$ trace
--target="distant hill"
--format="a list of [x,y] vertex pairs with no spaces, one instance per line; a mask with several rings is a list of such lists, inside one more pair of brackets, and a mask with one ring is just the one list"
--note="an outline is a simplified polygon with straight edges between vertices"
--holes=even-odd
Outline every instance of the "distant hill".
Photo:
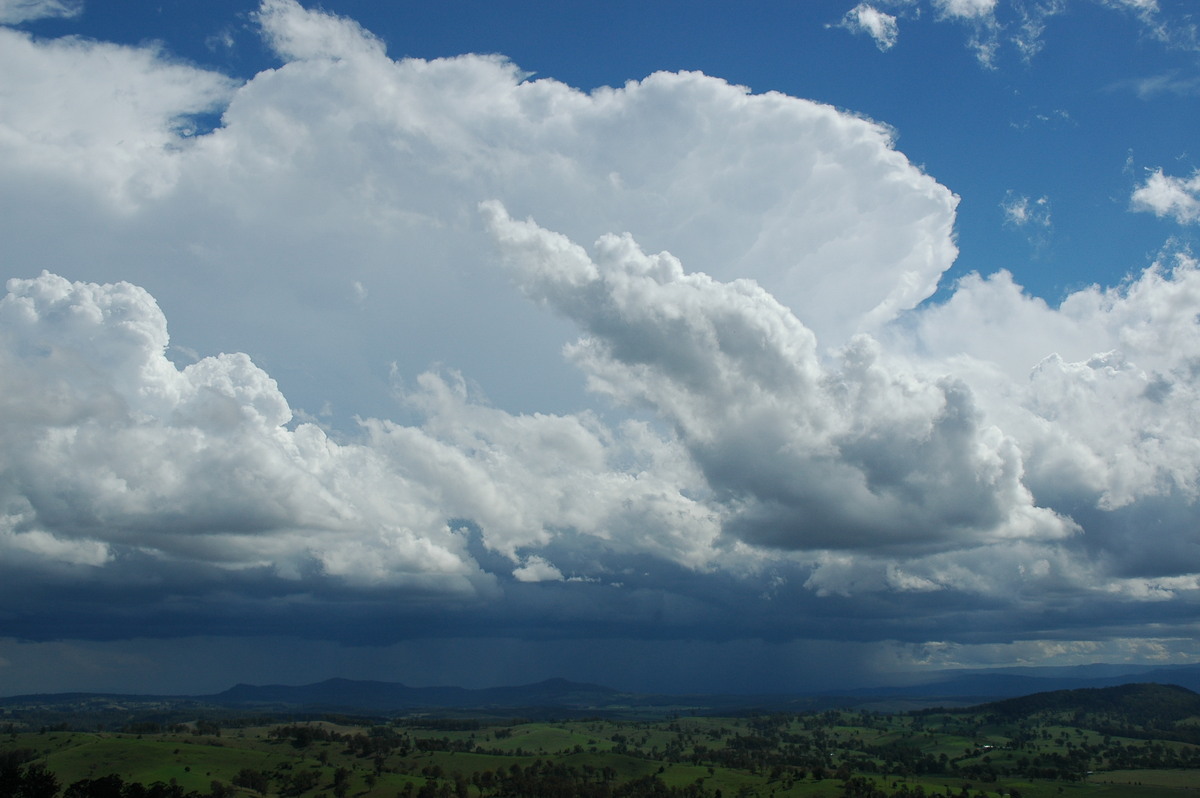
[[[1200,694],[1181,686],[1152,683],[1134,683],[1110,687],[1050,691],[992,702],[952,712],[982,714],[1000,723],[1025,722],[1041,723],[1057,720],[1076,727],[1089,729],[1108,735],[1149,739],[1163,739],[1200,743]],[[941,710],[924,710],[929,713]]]
[[332,679],[313,684],[297,686],[274,685],[260,686],[241,684],[219,694],[196,697],[200,700],[227,707],[335,712],[371,715],[428,714],[542,718],[590,715],[612,717],[655,717],[674,712],[697,714],[735,714],[778,711],[802,712],[860,703],[852,699],[776,694],[751,695],[735,694],[694,694],[690,695],[630,693],[599,685],[556,678],[526,685],[475,689],[456,687],[410,687],[401,683]]
[[[399,682],[332,679],[305,685],[238,685],[217,694],[180,696],[70,693],[0,697],[0,710],[39,713],[50,724],[75,718],[154,713],[158,718],[189,718],[202,713],[245,716],[256,713],[298,716],[331,713],[377,717],[409,715],[439,715],[447,717],[552,718],[599,716],[618,718],[656,717],[671,713],[721,715],[780,712],[803,712],[835,708],[857,708],[888,712],[910,711],[930,707],[966,707],[987,704],[994,713],[1034,711],[1033,706],[1051,707],[1054,701],[1117,701],[1120,694],[1103,691],[1133,682],[1177,685],[1186,692],[1200,688],[1200,665],[1157,668],[1142,666],[1092,665],[1067,668],[1018,668],[945,671],[923,674],[920,683],[821,693],[705,694],[652,694],[627,692],[596,684],[553,679],[522,685],[474,689],[455,686],[412,687]],[[1097,717],[1118,712],[1122,728],[1156,723],[1177,724],[1184,718],[1163,712],[1147,717],[1109,707],[1077,710]],[[1145,707],[1175,705],[1192,714],[1190,700],[1175,694],[1143,692],[1133,701]],[[1001,699],[1023,698],[1011,706]],[[1076,711],[1063,705],[1055,711]]]
[[838,692],[842,695],[861,697],[918,698],[948,698],[964,699],[971,703],[980,703],[999,698],[1016,697],[1051,691],[1110,687],[1133,683],[1173,684],[1200,692],[1200,666],[1188,665],[1164,667],[1098,664],[1078,666],[946,670],[929,674],[918,683],[907,685],[886,685]]
[[564,679],[551,679],[529,685],[476,689],[449,686],[431,687],[411,687],[401,683],[339,679],[330,679],[315,684],[296,686],[275,685],[259,686],[240,684],[221,693],[201,698],[224,705],[278,705],[383,714],[422,710],[449,709],[510,709],[538,707],[592,708],[607,706],[622,694],[613,689],[597,685],[571,682]]
[[1052,713],[1070,713],[1076,716],[1102,716],[1138,725],[1172,723],[1200,716],[1200,694],[1181,686],[1150,683],[1136,683],[1104,688],[1091,688],[1045,692],[984,704],[973,709],[1008,719],[1013,719]]

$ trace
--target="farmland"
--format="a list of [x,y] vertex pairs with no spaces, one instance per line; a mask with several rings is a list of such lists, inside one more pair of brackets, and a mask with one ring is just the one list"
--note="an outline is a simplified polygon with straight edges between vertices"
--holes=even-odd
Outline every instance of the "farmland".
[[[598,718],[546,721],[421,717],[246,720],[217,723],[207,719],[161,726],[145,719],[119,729],[9,728],[0,735],[0,753],[9,797],[142,798],[290,796],[296,798],[498,798],[502,796],[590,796],[596,798],[769,798],[833,796],[947,796],[1035,798],[1129,796],[1147,798],[1193,794],[1200,788],[1200,719],[1188,690],[1140,684],[1127,690],[1072,691],[964,709],[895,713],[841,710],[720,717],[672,715],[650,720]],[[28,774],[43,775],[41,793],[20,781]],[[55,790],[51,794],[45,775],[52,774]]]

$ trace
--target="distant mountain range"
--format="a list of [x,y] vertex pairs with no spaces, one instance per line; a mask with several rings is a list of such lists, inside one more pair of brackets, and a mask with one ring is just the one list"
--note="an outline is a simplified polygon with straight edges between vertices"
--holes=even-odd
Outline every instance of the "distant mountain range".
[[335,678],[303,686],[270,685],[262,686],[240,684],[221,693],[200,698],[224,705],[288,705],[362,711],[367,709],[385,714],[417,710],[450,709],[479,709],[486,710],[543,707],[558,707],[584,709],[626,703],[639,697],[602,686],[559,679],[551,679],[529,685],[475,689],[449,686],[412,687],[396,682],[362,681]]
[[0,710],[35,707],[41,710],[92,712],[114,708],[145,711],[156,706],[174,712],[209,707],[238,712],[291,713],[340,713],[373,716],[434,715],[512,717],[661,715],[669,712],[723,714],[757,711],[805,711],[842,706],[872,707],[893,710],[937,706],[962,706],[1053,691],[1112,687],[1133,682],[1178,685],[1200,693],[1200,666],[1161,667],[1095,665],[1070,668],[1024,668],[942,671],[926,675],[920,683],[810,694],[698,694],[686,695],[630,693],[599,685],[552,679],[527,685],[476,689],[449,686],[413,687],[395,682],[331,679],[309,685],[238,685],[215,695],[167,696],[90,693],[40,694],[0,698]]
[[945,670],[936,672],[917,683],[874,687],[840,692],[848,697],[941,698],[993,699],[1016,697],[1040,692],[1109,687],[1135,682],[1179,685],[1200,692],[1200,665],[1160,666],[1094,664],[1080,666]]

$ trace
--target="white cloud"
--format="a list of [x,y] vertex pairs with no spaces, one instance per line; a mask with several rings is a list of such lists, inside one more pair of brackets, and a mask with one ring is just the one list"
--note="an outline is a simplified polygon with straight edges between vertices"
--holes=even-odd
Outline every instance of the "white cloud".
[[1188,224],[1200,221],[1200,170],[1195,171],[1190,178],[1167,177],[1161,169],[1156,169],[1148,175],[1144,183],[1133,192],[1131,199],[1131,207],[1136,211],[1149,211],[1160,217],[1169,217],[1181,224]]
[[564,577],[560,570],[544,558],[537,555],[530,555],[521,566],[513,571],[513,575],[519,582],[563,581]]
[[1099,0],[1100,5],[1122,11],[1130,12],[1139,19],[1145,29],[1153,35],[1160,39],[1167,40],[1171,38],[1166,29],[1166,25],[1159,17],[1160,7],[1157,0]]
[[1181,257],[1176,264],[1154,267],[1122,290],[1080,292],[1066,299],[1060,311],[1097,330],[1096,345],[1107,339],[1113,347],[1084,360],[1069,362],[1053,353],[1031,374],[1030,408],[1041,418],[1053,422],[1051,437],[1043,442],[1037,460],[1057,460],[1060,453],[1083,446],[1090,456],[1074,458],[1070,468],[1084,480],[1102,487],[1100,506],[1119,507],[1147,496],[1177,494],[1191,502],[1200,496],[1200,430],[1195,413],[1200,394],[1194,364],[1200,355],[1200,334],[1194,310],[1200,306],[1200,274],[1193,259]]
[[983,424],[969,388],[956,380],[907,369],[889,360],[871,338],[858,337],[842,352],[835,369],[827,367],[817,355],[816,338],[789,311],[749,280],[721,283],[703,274],[687,273],[671,254],[644,255],[629,237],[606,236],[598,242],[594,260],[567,239],[528,222],[514,222],[497,203],[484,206],[491,227],[526,293],[575,321],[587,335],[568,350],[572,359],[588,374],[591,388],[629,407],[650,406],[669,424],[732,513],[725,527],[751,543],[785,549],[935,549],[1000,538],[1059,537],[1073,532],[1073,525],[1034,505],[1021,483],[1020,453],[1001,431]]
[[1031,5],[1023,4],[1017,8],[1020,20],[1012,39],[1023,60],[1028,62],[1043,49],[1045,28],[1049,19],[1067,11],[1067,0],[1045,0]]
[[83,5],[82,0],[0,0],[0,24],[17,24],[22,22],[45,18],[75,17],[82,11]]
[[921,312],[915,328],[921,351],[957,365],[965,380],[977,388],[988,415],[1018,440],[1025,455],[1026,483],[1045,500],[1069,495],[1111,510],[1154,496],[1174,496],[1185,504],[1196,500],[1200,486],[1200,429],[1195,421],[1200,388],[1193,364],[1200,358],[1200,325],[1195,321],[1200,304],[1200,273],[1189,255],[1168,256],[1128,285],[1110,289],[1092,287],[1070,294],[1057,309],[1022,293],[1007,274],[963,280],[948,303]]
[[1194,96],[1200,92],[1200,77],[1191,77],[1181,76],[1175,71],[1146,78],[1123,81],[1115,84],[1115,88],[1132,88],[1140,99],[1150,99],[1166,94],[1172,94],[1184,97]]
[[1085,593],[1097,588],[1097,571],[1086,562],[1073,558],[1064,546],[1035,541],[1008,541],[1000,543],[962,548],[958,550],[918,554],[899,563],[892,557],[852,556],[842,553],[826,553],[819,557],[804,586],[819,596],[843,596],[939,592],[964,596],[984,596],[1001,601],[1015,593],[1023,596]]
[[[426,419],[423,428],[365,419],[365,444],[337,444],[311,423],[290,427],[292,412],[274,382],[242,353],[206,357],[180,370],[165,357],[166,322],[152,297],[134,286],[73,283],[47,273],[36,279],[9,281],[9,293],[0,303],[0,360],[11,383],[4,397],[0,429],[6,455],[0,494],[7,497],[9,545],[47,558],[101,564],[112,546],[134,547],[170,558],[229,568],[266,567],[287,580],[315,571],[356,584],[406,586],[428,590],[471,593],[489,586],[450,519],[467,518],[481,527],[484,544],[516,561],[516,549],[543,546],[562,534],[592,534],[616,550],[645,551],[698,568],[712,560],[719,528],[715,512],[680,491],[704,492],[696,470],[673,446],[632,421],[613,434],[591,416],[514,416],[470,400],[461,379],[425,374],[406,400]],[[527,557],[517,577],[548,579],[547,561]]]
[[939,19],[965,23],[971,31],[967,45],[975,54],[981,65],[988,68],[995,68],[1000,42],[1000,35],[1003,27],[996,18],[995,13],[998,0],[933,0],[933,6]]
[[1107,587],[1110,592],[1125,594],[1137,599],[1152,601],[1165,601],[1176,598],[1181,592],[1189,592],[1200,591],[1200,574],[1189,574],[1191,575],[1146,579],[1142,578],[1115,580]]
[[[454,591],[473,590],[472,580],[486,583],[443,518],[406,500],[405,480],[387,471],[378,455],[357,446],[338,446],[308,423],[288,430],[292,412],[274,382],[242,353],[207,357],[179,371],[165,356],[166,322],[152,297],[134,286],[73,283],[45,273],[40,278],[8,281],[9,294],[0,301],[0,357],[7,379],[0,429],[5,451],[1,492],[8,509],[10,544],[53,560],[72,557],[97,564],[113,546],[130,547],[227,569],[264,566],[289,579],[315,567],[353,581],[413,582]],[[377,502],[375,495],[395,496],[391,501]]]
[[1110,639],[1018,639],[1001,643],[970,644],[941,642],[913,645],[896,645],[892,651],[898,669],[919,671],[924,669],[1011,667],[1016,666],[1079,666],[1098,662],[1113,663],[1195,663],[1200,652],[1194,637],[1130,637],[1115,636]]
[[942,15],[950,18],[977,19],[991,16],[994,12],[998,0],[933,0],[934,8]]
[[[1080,0],[938,0],[931,0],[935,20],[964,23],[969,31],[968,47],[974,51],[981,64],[989,69],[998,66],[1002,48],[1010,43],[1024,61],[1030,61],[1046,47],[1045,35],[1049,19],[1062,16]],[[1199,40],[1197,27],[1186,14],[1163,13],[1158,3],[1151,0],[1091,0],[1097,5],[1135,18],[1138,33],[1173,48],[1195,50]]]
[[1038,249],[1046,246],[1051,238],[1052,230],[1051,204],[1049,198],[1045,196],[1035,199],[1009,190],[1000,205],[1005,226],[1023,232],[1031,245]]
[[26,564],[34,567],[62,563],[73,565],[101,566],[111,561],[112,553],[107,545],[98,541],[64,540],[37,528],[19,532],[13,531],[12,527],[19,525],[23,519],[10,517],[5,520],[5,529],[0,532],[0,548],[10,562],[25,560]]
[[405,398],[426,419],[420,429],[379,420],[364,421],[368,448],[385,456],[392,468],[411,479],[422,504],[449,517],[466,518],[480,525],[486,545],[515,562],[519,551],[546,546],[562,536],[586,535],[617,551],[650,553],[689,567],[702,568],[718,555],[719,516],[703,502],[687,496],[706,492],[695,468],[675,445],[650,433],[643,424],[626,423],[617,431],[608,430],[594,415],[512,415],[486,405],[479,396],[471,397],[461,376],[425,374],[419,378],[419,388]]
[[382,56],[385,49],[382,42],[352,19],[325,13],[303,12],[293,0],[262,0],[257,17],[269,46],[286,61],[354,58],[359,57],[370,59]]
[[853,33],[865,33],[871,37],[881,51],[886,51],[895,45],[898,39],[898,24],[895,16],[885,13],[866,3],[861,3],[846,13],[840,25]]
[[[220,77],[164,63],[151,51],[72,43],[41,44],[15,34],[5,73],[21,76],[23,115],[13,120],[9,163],[38,167],[37,174],[87,171],[88,184],[132,202],[148,193],[164,215],[189,215],[198,245],[190,258],[199,269],[219,269],[230,247],[261,248],[261,241],[291,241],[298,251],[345,254],[350,280],[401,294],[393,253],[425,268],[424,285],[459,292],[475,201],[495,195],[523,211],[551,214],[547,221],[587,241],[609,230],[645,232],[717,276],[753,275],[833,344],[889,319],[928,296],[956,254],[950,233],[956,199],[893,149],[888,130],[822,105],[774,94],[760,95],[696,73],[662,74],[588,95],[551,80],[526,81],[519,69],[494,56],[392,62],[356,24],[274,0],[260,12],[270,40],[291,63],[259,76],[232,94]],[[177,119],[230,97],[221,129],[188,141],[175,134]],[[275,248],[251,254],[272,293],[294,257]],[[222,224],[228,215],[237,221],[218,239],[200,236],[204,223]],[[391,238],[386,257],[361,243]],[[81,101],[98,105],[90,115],[77,115]],[[496,295],[492,286],[471,276],[481,293]],[[131,263],[128,268],[152,275],[156,267]],[[155,294],[170,303],[169,285]],[[395,325],[394,312],[377,323]]]
[[1010,190],[1000,205],[1006,224],[1018,227],[1025,227],[1029,225],[1045,228],[1051,225],[1050,206],[1049,199],[1044,196],[1032,201],[1028,196],[1016,194]]
[[0,171],[16,190],[23,190],[29,182],[52,180],[72,183],[72,190],[95,192],[125,211],[144,199],[159,197],[170,191],[178,177],[182,149],[188,148],[189,116],[218,109],[229,97],[234,83],[224,76],[167,60],[154,48],[133,48],[72,38],[42,41],[15,30],[0,29],[0,73],[6,76],[6,106],[0,125]]

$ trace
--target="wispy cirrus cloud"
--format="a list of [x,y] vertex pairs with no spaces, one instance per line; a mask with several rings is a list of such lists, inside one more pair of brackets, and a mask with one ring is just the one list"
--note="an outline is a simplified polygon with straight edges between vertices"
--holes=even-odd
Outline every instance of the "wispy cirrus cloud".
[[1049,227],[1051,223],[1050,206],[1049,199],[1044,196],[1034,200],[1025,195],[1017,194],[1010,190],[1000,205],[1006,223],[1015,227],[1025,227],[1031,225],[1044,228]]
[[1112,88],[1132,89],[1141,99],[1149,99],[1163,95],[1192,96],[1200,93],[1200,77],[1190,77],[1181,75],[1178,71],[1151,77],[1124,81]]
[[1051,205],[1049,198],[1045,196],[1034,199],[1022,194],[1009,190],[1000,204],[1005,226],[1011,229],[1023,232],[1034,247],[1040,248],[1046,246],[1050,240],[1053,229]]
[[72,17],[81,13],[84,4],[82,0],[0,0],[0,24],[11,25],[38,19],[51,18]]
[[[872,4],[862,3],[850,10],[838,26],[855,33],[867,33],[875,39],[881,50],[888,50],[896,43],[897,18],[919,18],[924,10],[928,10],[935,21],[960,25],[967,31],[967,45],[982,66],[989,69],[998,67],[1004,51],[1011,47],[1022,60],[1030,61],[1044,49],[1046,32],[1052,18],[1063,18],[1071,8],[1088,2],[1135,19],[1142,36],[1176,50],[1195,50],[1199,42],[1196,24],[1187,15],[1164,11],[1158,3],[1150,0],[937,0],[879,0]],[[894,16],[882,9],[895,10]]]

